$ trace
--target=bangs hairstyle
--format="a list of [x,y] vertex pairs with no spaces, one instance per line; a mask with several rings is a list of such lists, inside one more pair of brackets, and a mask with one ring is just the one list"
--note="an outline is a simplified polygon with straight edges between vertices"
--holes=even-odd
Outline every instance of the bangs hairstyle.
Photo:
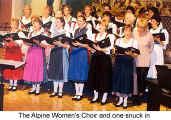
[[153,19],[157,21],[159,25],[161,21],[161,18],[158,16],[153,16],[152,18],[151,16],[151,21]]
[[79,15],[77,19],[82,18],[84,22],[85,20],[86,22],[86,20],[85,16],[81,15],[80,16]]
[[132,13],[135,14],[135,9],[131,6],[129,6],[125,9],[127,10],[131,10]]
[[15,24],[19,25],[19,19],[15,18],[12,18],[11,20],[11,24]]
[[60,20],[63,24],[64,27],[65,25],[65,21],[63,17],[56,17],[56,20]]
[[84,11],[80,10],[78,10],[76,14],[77,16],[79,13],[82,14],[77,17],[81,16],[85,16]]
[[107,11],[103,13],[103,16],[109,16],[111,20],[112,17],[112,14],[109,12]]
[[41,19],[40,16],[34,16],[31,18],[31,22],[32,24],[35,23],[39,23],[41,26],[43,24]]

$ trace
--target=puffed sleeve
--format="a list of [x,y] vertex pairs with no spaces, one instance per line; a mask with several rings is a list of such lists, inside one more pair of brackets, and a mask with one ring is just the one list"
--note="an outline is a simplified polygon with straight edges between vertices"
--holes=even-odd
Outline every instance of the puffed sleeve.
[[109,34],[109,38],[111,43],[111,46],[107,47],[106,50],[107,50],[106,54],[110,54],[110,50],[114,47],[115,36],[113,34]]
[[86,32],[88,40],[89,39],[91,39],[92,35],[92,27],[89,23],[87,26],[87,32]]

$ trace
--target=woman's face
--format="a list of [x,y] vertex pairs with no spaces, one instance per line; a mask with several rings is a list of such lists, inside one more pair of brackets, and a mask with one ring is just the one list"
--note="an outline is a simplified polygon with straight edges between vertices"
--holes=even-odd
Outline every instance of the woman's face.
[[125,28],[124,31],[124,35],[126,38],[130,38],[132,34],[131,28]]
[[65,16],[70,15],[71,12],[69,8],[67,7],[65,7],[64,10],[64,14]]
[[63,15],[62,11],[56,11],[56,12],[55,16],[60,18],[64,16]]
[[60,19],[56,19],[56,27],[59,28],[63,27],[63,24]]
[[159,23],[154,19],[152,19],[150,23],[151,23],[152,28],[155,29],[158,27]]
[[104,9],[104,11],[110,11],[110,8],[107,6],[105,6]]
[[104,24],[100,24],[97,29],[100,33],[101,33],[105,32],[107,28],[106,27]]
[[129,9],[125,12],[128,13],[133,14],[133,12]]
[[85,7],[85,11],[84,9],[85,14],[87,17],[91,15],[91,8],[89,7]]
[[29,17],[30,17],[31,13],[31,9],[29,8],[24,8],[24,16]]
[[17,30],[18,28],[18,24],[16,22],[12,22],[11,25],[11,29]]
[[141,34],[145,32],[145,28],[143,27],[139,27],[136,29],[139,31],[137,32]]
[[78,13],[77,11],[77,18],[84,15],[83,14],[83,13],[79,11]]
[[33,22],[32,24],[34,32],[35,31],[37,31],[41,29],[41,24],[38,22]]
[[79,28],[82,28],[84,26],[85,22],[82,17],[78,17],[77,20],[77,21]]
[[148,18],[150,19],[154,14],[152,10],[149,10],[148,13]]
[[44,11],[44,16],[48,17],[50,14],[50,10],[47,8],[45,8]]
[[104,19],[109,22],[110,22],[110,17],[106,15],[104,15],[103,18]]

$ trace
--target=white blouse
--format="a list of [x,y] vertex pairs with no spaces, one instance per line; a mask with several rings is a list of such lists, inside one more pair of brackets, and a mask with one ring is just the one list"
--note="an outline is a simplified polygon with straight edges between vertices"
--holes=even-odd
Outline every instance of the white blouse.
[[[99,34],[95,35],[97,34],[93,34],[91,39],[93,42],[97,42],[103,40],[108,37],[109,37],[111,44],[112,45],[104,49],[108,50],[107,51],[106,54],[110,54],[111,49],[114,47],[115,36],[112,34],[108,34],[107,36],[107,33],[104,33],[101,37]],[[95,39],[95,37],[96,37],[96,38]]]
[[119,38],[118,40],[117,38],[115,45],[119,46],[120,47],[126,48],[131,47],[138,49],[138,44],[137,40],[136,40],[132,38],[131,38],[129,42],[127,43],[124,42],[124,38]]
[[165,41],[162,41],[164,45],[163,49],[166,49],[167,45],[169,42],[169,34],[167,30],[160,27],[158,27],[158,28],[154,30],[154,29],[151,28],[150,31],[152,34],[159,33],[164,33],[165,35]]

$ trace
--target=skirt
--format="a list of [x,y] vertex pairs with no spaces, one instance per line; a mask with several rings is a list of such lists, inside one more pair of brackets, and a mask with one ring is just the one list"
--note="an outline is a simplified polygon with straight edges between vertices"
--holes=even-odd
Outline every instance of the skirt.
[[50,81],[63,82],[67,82],[68,80],[68,70],[69,66],[68,57],[68,53],[66,49],[61,47],[57,47],[51,50],[49,65],[48,70],[48,78]]
[[68,73],[68,80],[75,82],[87,82],[88,76],[88,58],[87,49],[82,47],[72,47],[72,52],[70,54],[69,68]]
[[88,80],[87,85],[88,89],[93,90],[95,90],[102,93],[107,92],[111,92],[112,88],[112,63],[111,58],[110,56],[105,54],[106,53],[101,53],[97,52],[92,55],[92,60],[90,66],[90,68],[88,76]]
[[134,81],[134,60],[131,56],[125,55],[118,55],[120,56],[116,56],[115,62],[113,68],[113,78],[112,76],[113,82],[113,89],[114,93],[118,96],[123,96],[121,97],[127,96],[131,96],[133,93],[134,83],[133,79]]
[[[12,47],[7,47],[6,50],[5,54],[4,59],[9,60],[18,61],[22,61],[22,59],[23,55],[20,47],[15,47],[12,43]],[[23,67],[19,67],[21,68],[13,69],[6,69],[3,71],[5,80],[21,80],[23,77]]]
[[34,83],[38,83],[40,84],[42,82],[47,80],[47,76],[46,61],[45,52],[43,48],[39,47],[30,47],[28,50],[28,51],[26,59],[26,64],[24,70],[24,75],[23,79],[28,82]]
[[164,64],[164,60],[163,49],[159,44],[154,44],[154,47],[152,52],[150,56],[151,58],[151,62],[147,77],[149,79],[157,79],[157,71],[155,65],[163,65]]

